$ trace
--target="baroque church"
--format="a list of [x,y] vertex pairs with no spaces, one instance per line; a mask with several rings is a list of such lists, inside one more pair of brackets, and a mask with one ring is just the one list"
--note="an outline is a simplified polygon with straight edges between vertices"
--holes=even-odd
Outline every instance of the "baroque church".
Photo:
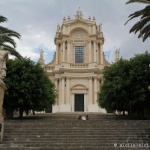
[[44,65],[43,51],[41,50],[39,61],[42,66],[45,70],[49,77],[55,84],[58,95],[56,100],[56,104],[52,106],[52,113],[59,112],[106,112],[105,109],[100,108],[97,101],[98,99],[98,94],[100,86],[102,83],[102,78],[103,76],[102,71],[105,65],[109,65],[105,57],[103,50],[104,38],[102,30],[102,24],[97,25],[94,17],[89,17],[88,19],[84,19],[81,10],[78,10],[76,14],[74,20],[69,17],[67,19],[64,17],[61,27],[58,23],[56,34],[54,40],[56,46],[56,50],[54,54],[53,59],[50,63]]

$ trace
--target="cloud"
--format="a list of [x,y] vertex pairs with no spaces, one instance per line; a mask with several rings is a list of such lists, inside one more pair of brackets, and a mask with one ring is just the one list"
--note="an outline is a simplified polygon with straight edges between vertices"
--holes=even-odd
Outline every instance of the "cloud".
[[80,6],[83,12],[84,18],[87,19],[89,15],[96,17],[96,24],[103,23],[103,32],[105,39],[104,47],[104,51],[110,54],[106,56],[110,62],[114,60],[114,54],[115,50],[120,48],[120,54],[122,58],[128,59],[132,57],[138,53],[144,53],[146,49],[150,53],[150,39],[143,43],[141,39],[137,39],[138,35],[134,35],[133,33],[129,34],[130,29],[137,20],[137,19],[131,20],[125,27],[124,23],[128,20],[128,15],[146,6],[142,4],[132,4],[124,5],[128,0],[114,0],[110,2],[110,0],[48,0],[29,0],[31,1],[23,0],[0,0],[0,14],[8,18],[8,22],[3,25],[18,32],[22,35],[22,40],[18,41],[17,39],[17,49],[23,56],[27,56],[36,61],[38,60],[39,56],[39,50],[42,49],[45,51],[44,55],[46,63],[50,62],[52,60],[54,51],[55,49],[54,38],[58,22],[61,26],[64,16],[73,18]]

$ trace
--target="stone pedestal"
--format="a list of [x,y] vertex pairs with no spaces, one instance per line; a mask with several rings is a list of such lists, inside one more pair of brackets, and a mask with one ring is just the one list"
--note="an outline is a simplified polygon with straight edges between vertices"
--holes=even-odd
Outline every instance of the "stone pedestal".
[[4,129],[4,125],[3,112],[2,114],[3,110],[3,102],[4,96],[5,86],[4,82],[0,79],[0,139],[2,142],[3,138]]

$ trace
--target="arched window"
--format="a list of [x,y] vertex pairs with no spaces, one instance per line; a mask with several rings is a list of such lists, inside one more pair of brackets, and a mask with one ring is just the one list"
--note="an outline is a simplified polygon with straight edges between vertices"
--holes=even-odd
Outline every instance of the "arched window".
[[84,63],[84,47],[82,46],[75,46],[75,63]]

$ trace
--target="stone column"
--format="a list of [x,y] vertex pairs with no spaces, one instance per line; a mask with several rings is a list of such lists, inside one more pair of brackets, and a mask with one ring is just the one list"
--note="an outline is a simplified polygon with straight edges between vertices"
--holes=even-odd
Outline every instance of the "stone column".
[[97,91],[98,93],[97,86],[97,77],[94,77],[94,104],[98,103],[97,102]]
[[91,60],[92,56],[91,51],[91,41],[89,41],[89,62],[93,61]]
[[67,49],[67,62],[70,63],[70,41],[68,41],[67,44],[68,44]]
[[58,64],[58,48],[59,48],[58,44],[56,44],[56,64]]
[[93,29],[93,34],[96,34],[96,28],[94,24]]
[[3,104],[4,94],[6,88],[4,83],[0,78],[0,117],[2,117],[3,107],[2,108]]
[[62,85],[61,81],[62,81],[60,77],[59,79],[59,96],[58,94],[59,98],[59,104],[63,103],[62,102],[62,98],[61,100],[62,95],[61,97],[62,89]]
[[72,92],[71,97],[71,111],[74,112],[74,104],[75,106],[74,100],[75,102],[74,98],[74,94]]
[[62,62],[66,61],[65,60],[65,40],[63,43],[63,55],[62,58],[63,56]]
[[64,82],[64,77],[62,77],[62,91],[61,96],[62,94],[61,99],[62,100],[61,103],[64,104],[64,94],[65,90],[64,92],[64,85],[65,87]]
[[98,92],[100,89],[100,80],[102,79],[98,78],[97,81],[98,79],[98,85],[97,83],[98,87]]
[[100,58],[101,62],[99,63],[103,64],[103,46],[101,42],[100,47],[101,59]]
[[6,88],[4,83],[3,80],[6,75],[6,60],[7,62],[9,52],[5,51],[3,46],[0,46],[0,127],[1,125],[0,132],[0,138],[1,142],[3,139],[4,129],[4,125],[3,112],[2,114],[3,110],[3,103],[5,88]]
[[[55,88],[58,95],[58,80],[59,79],[55,78]],[[56,104],[58,105],[59,104],[58,100],[58,96],[56,99]]]
[[70,77],[67,77],[66,82],[66,104],[70,104]]
[[84,112],[87,112],[87,93],[85,93],[84,96]]
[[94,40],[94,62],[98,61],[96,59],[97,56],[96,55],[96,42]]
[[89,34],[91,34],[91,25],[89,23],[88,28]]
[[4,129],[4,125],[3,112],[3,106],[2,108],[3,104],[4,94],[6,88],[4,83],[0,78],[0,127],[1,125],[0,134],[0,141],[4,140],[3,139]]
[[89,102],[88,100],[89,104],[93,104],[93,91],[92,87],[93,89],[92,82],[92,77],[87,78],[89,79]]
[[70,32],[70,25],[68,25],[68,35]]

